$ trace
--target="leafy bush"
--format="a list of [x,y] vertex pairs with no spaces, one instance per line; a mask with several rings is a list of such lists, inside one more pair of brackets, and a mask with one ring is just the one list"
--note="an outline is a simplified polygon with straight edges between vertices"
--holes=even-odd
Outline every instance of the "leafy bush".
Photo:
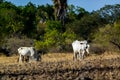
[[119,23],[120,19],[118,19],[113,25],[109,25],[111,24],[104,26],[106,27],[99,28],[99,31],[94,35],[95,37],[94,41],[102,45],[103,46],[105,46],[109,48],[109,50],[113,49],[112,50],[114,49],[115,51],[119,49],[120,51],[120,21]]
[[69,52],[67,51],[71,52],[72,50],[72,45],[71,45],[74,40],[76,39],[76,35],[73,31],[69,30],[65,30],[67,31],[62,34],[62,35],[64,39],[64,51],[65,51]]
[[69,29],[64,32],[63,30],[62,32],[62,27],[60,22],[58,21],[48,21],[46,25],[45,30],[44,39],[40,41],[36,40],[35,41],[35,45],[38,50],[46,51],[53,52],[62,52],[66,50],[68,51],[69,50],[70,52],[71,48],[71,44],[73,40],[74,40],[76,35],[75,35],[73,31],[69,30]]
[[49,50],[47,50],[47,46],[45,42],[36,40],[34,40],[35,45],[34,43],[34,45],[37,51],[41,51],[41,52],[45,53]]
[[6,38],[4,42],[3,46],[10,50],[11,56],[13,54],[17,54],[17,49],[20,47],[29,46],[33,46],[33,40],[28,38],[24,36],[23,36],[20,38],[16,37]]

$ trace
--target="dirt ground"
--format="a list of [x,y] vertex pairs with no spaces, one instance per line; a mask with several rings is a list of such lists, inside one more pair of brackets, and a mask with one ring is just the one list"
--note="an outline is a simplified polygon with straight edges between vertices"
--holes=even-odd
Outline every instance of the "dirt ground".
[[0,57],[0,80],[120,80],[120,55],[116,53],[107,53],[100,55],[96,55],[92,54],[88,56],[86,56],[84,60],[80,61],[73,61],[72,56],[73,58],[73,54],[71,53],[50,53],[42,56],[42,60],[38,62],[27,63],[23,63],[21,64],[17,62],[17,60],[18,56],[6,57]]

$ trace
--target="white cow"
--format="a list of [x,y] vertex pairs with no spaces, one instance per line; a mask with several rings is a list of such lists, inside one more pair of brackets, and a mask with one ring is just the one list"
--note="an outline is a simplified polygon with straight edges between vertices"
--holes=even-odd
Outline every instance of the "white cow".
[[83,59],[85,51],[86,52],[89,54],[89,49],[90,45],[86,43],[88,42],[86,40],[82,41],[79,41],[77,40],[73,42],[72,45],[74,53],[73,59],[78,59],[76,58]]
[[[20,47],[19,49],[18,47],[18,52],[20,56],[19,57],[19,62],[22,62],[24,56],[28,56],[29,58],[29,63],[31,59],[32,60],[36,60],[37,61],[39,57],[37,52],[36,51],[34,47]],[[22,58],[22,56],[23,56],[23,57]]]

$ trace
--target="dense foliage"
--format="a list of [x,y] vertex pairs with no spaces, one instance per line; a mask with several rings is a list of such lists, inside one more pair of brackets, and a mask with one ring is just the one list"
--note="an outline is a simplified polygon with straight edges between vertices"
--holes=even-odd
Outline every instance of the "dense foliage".
[[33,42],[32,46],[35,46],[37,50],[41,50],[47,52],[47,51],[54,52],[72,51],[71,44],[75,39],[81,40],[85,39],[91,42],[96,44],[100,44],[101,46],[105,46],[108,48],[110,48],[114,46],[118,49],[120,49],[120,4],[111,5],[107,5],[100,9],[100,10],[89,12],[84,9],[84,8],[73,6],[75,5],[64,4],[65,8],[63,8],[67,11],[63,12],[64,14],[64,26],[62,22],[61,24],[61,19],[56,20],[56,16],[55,11],[58,7],[54,5],[45,4],[47,5],[39,5],[37,6],[30,2],[27,5],[23,6],[17,6],[12,3],[2,0],[0,2],[0,36],[1,34],[0,42],[0,46],[3,47],[9,48],[11,51],[13,48],[12,46],[14,41],[17,43],[13,44],[18,46],[16,47],[23,46],[31,46],[31,41],[26,44],[20,45],[22,44],[18,42],[22,39],[23,41],[24,39],[23,37],[27,38],[33,40]]

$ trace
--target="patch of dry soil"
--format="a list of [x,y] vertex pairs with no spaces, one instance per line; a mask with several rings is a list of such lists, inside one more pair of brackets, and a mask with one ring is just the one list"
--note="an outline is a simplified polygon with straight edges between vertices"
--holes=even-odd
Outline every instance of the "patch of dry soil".
[[18,64],[4,65],[0,64],[0,80],[120,80],[120,58],[119,56],[115,57],[114,56],[110,58],[106,56],[104,59],[102,56],[97,57],[99,58],[90,59],[93,57],[89,57],[82,61],[75,61],[69,60],[54,62],[43,62],[45,61],[34,63],[30,63]]

